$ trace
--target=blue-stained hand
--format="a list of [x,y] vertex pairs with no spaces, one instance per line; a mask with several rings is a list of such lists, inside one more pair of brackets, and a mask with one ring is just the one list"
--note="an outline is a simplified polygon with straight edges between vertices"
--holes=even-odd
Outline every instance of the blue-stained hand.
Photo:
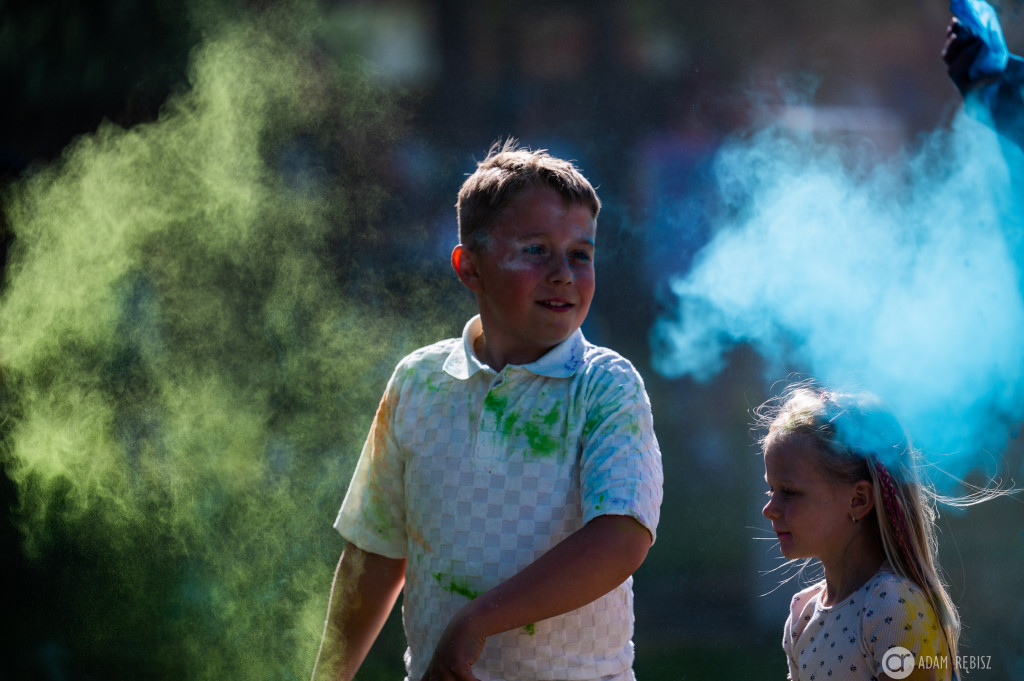
[[1002,74],[1001,71],[979,75],[976,65],[986,47],[985,43],[972,31],[954,16],[947,28],[946,39],[942,52],[943,59],[947,65],[948,74],[962,96],[966,97],[971,93],[998,81]]
[[975,57],[969,67],[970,78],[976,79],[1002,73],[1006,66],[1009,54],[996,11],[989,3],[982,0],[950,0],[950,9],[959,24],[980,41]]

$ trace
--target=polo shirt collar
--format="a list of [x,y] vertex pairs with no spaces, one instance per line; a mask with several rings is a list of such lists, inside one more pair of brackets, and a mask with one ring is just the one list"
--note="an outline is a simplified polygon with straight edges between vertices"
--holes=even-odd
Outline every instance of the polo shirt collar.
[[[536,361],[520,367],[538,375],[555,378],[568,378],[575,374],[583,362],[585,340],[581,330],[577,328],[574,333],[557,345]],[[476,355],[473,349],[474,340],[482,333],[482,324],[478,314],[465,324],[462,336],[462,343],[453,349],[443,365],[443,370],[456,379],[465,380],[482,370],[494,373],[493,369],[481,361]]]

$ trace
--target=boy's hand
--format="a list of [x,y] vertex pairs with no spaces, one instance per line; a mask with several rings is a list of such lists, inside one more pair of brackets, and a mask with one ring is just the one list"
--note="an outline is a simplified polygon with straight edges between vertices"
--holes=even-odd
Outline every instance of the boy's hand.
[[472,618],[464,615],[464,610],[458,613],[449,623],[436,647],[422,681],[477,681],[472,671],[472,667],[482,653],[486,639],[485,635],[472,631]]
[[488,636],[534,623],[580,607],[607,593],[627,579],[643,562],[652,543],[652,533],[630,516],[604,515],[594,519],[507,580],[465,604],[452,619],[442,634],[422,681],[475,681],[471,666],[479,659]]
[[946,40],[942,50],[942,57],[946,64],[949,76],[960,93],[965,98],[971,93],[983,87],[999,80],[1001,74],[994,74],[987,77],[973,78],[970,73],[971,68],[984,46],[983,41],[963,25],[957,18],[953,17],[946,30]]

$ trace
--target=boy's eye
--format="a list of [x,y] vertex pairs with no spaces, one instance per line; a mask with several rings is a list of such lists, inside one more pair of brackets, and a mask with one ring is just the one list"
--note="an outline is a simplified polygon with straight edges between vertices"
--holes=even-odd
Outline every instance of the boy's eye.
[[523,247],[523,253],[530,255],[543,255],[545,251],[544,247],[538,244],[534,244]]
[[582,262],[591,262],[592,256],[589,252],[585,251],[577,251],[572,254],[573,259]]

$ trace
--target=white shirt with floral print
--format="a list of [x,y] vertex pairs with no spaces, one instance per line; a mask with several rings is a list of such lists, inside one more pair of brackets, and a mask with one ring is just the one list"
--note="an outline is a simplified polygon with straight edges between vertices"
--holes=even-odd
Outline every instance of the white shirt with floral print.
[[873,577],[841,603],[827,607],[822,604],[826,583],[820,582],[797,593],[791,601],[790,613],[785,625],[782,645],[787,655],[790,679],[794,681],[876,681],[883,672],[883,660],[887,651],[896,646],[906,648],[917,662],[923,657],[933,661],[946,649],[943,632],[931,606],[920,587],[883,566]]

